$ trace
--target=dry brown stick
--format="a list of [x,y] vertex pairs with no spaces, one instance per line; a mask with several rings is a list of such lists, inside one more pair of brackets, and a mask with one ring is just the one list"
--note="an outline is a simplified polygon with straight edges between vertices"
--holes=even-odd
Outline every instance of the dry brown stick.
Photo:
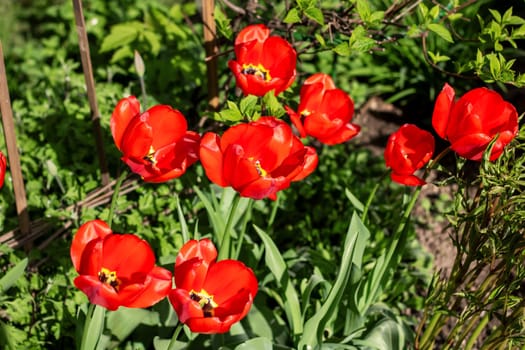
[[17,147],[15,130],[9,93],[2,45],[0,40],[0,108],[8,156],[10,170],[12,178],[15,196],[16,206],[20,230],[23,235],[28,235],[31,229],[29,215],[27,209],[27,200],[21,168],[19,155]]
[[217,59],[215,55],[218,53],[218,49],[216,37],[216,27],[213,12],[214,14],[214,0],[203,0],[202,5],[202,14],[204,37],[204,44],[206,56],[212,58],[206,61],[207,71],[208,104],[213,110],[217,110],[219,105],[217,68]]
[[79,46],[82,64],[86,85],[88,98],[92,115],[92,123],[101,173],[101,180],[103,185],[108,184],[110,179],[103,143],[100,121],[100,114],[97,103],[94,80],[90,55],[89,44],[85,27],[85,23],[82,8],[82,4],[81,0],[73,0],[76,25],[79,39]]

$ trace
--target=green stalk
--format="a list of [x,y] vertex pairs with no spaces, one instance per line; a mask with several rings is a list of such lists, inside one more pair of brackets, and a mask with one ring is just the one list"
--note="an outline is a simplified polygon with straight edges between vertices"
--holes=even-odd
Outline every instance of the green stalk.
[[222,237],[220,248],[217,259],[218,261],[229,258],[230,252],[231,232],[231,228],[233,223],[233,219],[240,200],[240,196],[236,194],[231,205],[227,220]]
[[489,322],[489,313],[488,313],[484,315],[484,316],[472,333],[465,347],[465,350],[469,350],[473,347],[481,332]]
[[128,174],[127,170],[124,170],[120,175],[115,185],[114,191],[112,197],[110,209],[107,222],[108,225],[111,229],[112,223],[112,221],[116,207],[117,202],[120,190],[120,188],[124,180],[127,176]]
[[104,328],[104,324],[105,314],[106,309],[100,306],[90,304],[86,316],[83,332],[81,345],[79,350],[92,350],[96,349],[97,344]]
[[266,232],[270,232],[270,229],[274,222],[279,205],[280,198],[279,195],[275,201],[274,200],[272,206],[272,210],[269,218],[267,227]]
[[251,217],[251,212],[254,202],[254,200],[250,198],[243,219],[241,228],[239,232],[239,236],[237,244],[237,247],[234,255],[232,258],[236,260],[239,258],[240,253],[242,246],[247,224]]
[[174,331],[173,335],[167,348],[167,350],[176,350],[176,345],[178,337],[183,327],[183,323],[179,322],[176,327]]
[[[432,318],[428,326],[425,330],[423,334],[423,336],[420,342],[419,341],[419,345],[418,349],[429,349],[433,348],[430,345],[434,343],[436,329],[442,327],[443,321],[442,323],[442,318],[443,314],[441,313],[435,313]],[[431,341],[431,343],[428,342]]]
[[361,219],[363,223],[366,227],[367,220],[367,216],[369,208],[372,202],[379,187],[383,182],[383,181],[390,172],[391,171],[388,171],[383,173],[381,177],[372,190],[367,199],[367,201],[364,207],[362,215],[361,214]]

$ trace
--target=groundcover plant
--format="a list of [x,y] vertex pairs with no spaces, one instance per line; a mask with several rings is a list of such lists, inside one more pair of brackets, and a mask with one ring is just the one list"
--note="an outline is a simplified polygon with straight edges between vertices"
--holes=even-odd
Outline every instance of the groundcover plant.
[[[525,79],[521,44],[525,38],[524,2],[472,1],[209,1],[46,1],[23,2],[8,0],[0,4],[5,20],[0,26],[0,107],[4,137],[0,145],[0,301],[0,347],[8,349],[381,349],[524,349],[525,207],[525,127],[520,127]],[[449,267],[437,266],[418,240],[423,235],[451,245]]]

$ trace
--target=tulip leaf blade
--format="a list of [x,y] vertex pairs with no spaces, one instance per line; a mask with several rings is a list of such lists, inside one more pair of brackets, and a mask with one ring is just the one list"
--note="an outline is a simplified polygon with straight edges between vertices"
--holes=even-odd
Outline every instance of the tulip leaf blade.
[[106,327],[111,333],[114,336],[121,341],[125,340],[140,324],[151,326],[155,326],[160,323],[159,314],[155,312],[144,309],[119,307],[119,309],[113,312],[109,313],[107,318]]
[[263,337],[258,337],[246,341],[242,343],[235,347],[235,350],[271,350],[273,349],[273,345],[270,339]]
[[24,258],[24,259],[20,261],[3,276],[0,280],[0,294],[6,291],[16,283],[18,279],[22,276],[27,266],[28,262],[28,258]]
[[183,242],[187,242],[190,240],[190,236],[188,226],[185,218],[182,209],[179,196],[175,194],[175,199],[176,203],[179,222],[181,229],[181,233],[183,238]]
[[327,323],[336,311],[353,271],[358,269],[361,265],[364,251],[369,234],[366,228],[357,214],[354,212],[346,235],[341,263],[341,267],[326,299],[319,310],[310,318],[305,322],[303,336],[299,343],[298,349],[306,349],[315,348],[322,343],[322,337],[324,329]]
[[284,306],[285,311],[293,336],[303,333],[303,324],[301,318],[301,310],[298,295],[291,282],[284,259],[277,247],[269,235],[261,229],[255,225],[254,226],[255,230],[263,242],[265,249],[265,262],[268,267],[275,278],[278,285],[285,291]]

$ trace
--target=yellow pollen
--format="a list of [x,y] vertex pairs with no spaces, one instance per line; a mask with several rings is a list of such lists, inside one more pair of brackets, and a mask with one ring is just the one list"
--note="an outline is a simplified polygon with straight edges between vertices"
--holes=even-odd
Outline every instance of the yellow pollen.
[[262,167],[259,160],[258,160],[254,162],[255,167],[259,176],[264,177],[266,177],[268,175],[267,171],[263,168]]
[[203,311],[204,316],[207,317],[213,317],[214,315],[214,309],[219,305],[213,301],[213,295],[210,295],[203,289],[202,288],[200,292],[196,292],[193,290],[190,291],[190,299],[194,300],[194,301],[198,302]]
[[260,64],[256,65],[256,66],[252,64],[243,64],[241,72],[243,74],[253,75],[267,82],[268,82],[273,78],[271,78],[269,70]]
[[306,117],[312,113],[308,110],[303,110],[305,111],[300,112],[300,116],[302,117]]
[[269,174],[268,173],[262,166],[259,160],[255,160],[255,162],[253,157],[249,157],[248,160],[253,163],[257,172],[260,177],[265,177]]
[[158,161],[154,158],[155,150],[152,145],[149,150],[149,151],[147,155],[143,157],[143,160],[149,161],[151,164],[155,166],[157,162]]
[[116,290],[117,292],[121,283],[117,276],[116,271],[109,271],[111,270],[102,267],[98,274],[98,277],[101,282],[108,285],[112,287]]

